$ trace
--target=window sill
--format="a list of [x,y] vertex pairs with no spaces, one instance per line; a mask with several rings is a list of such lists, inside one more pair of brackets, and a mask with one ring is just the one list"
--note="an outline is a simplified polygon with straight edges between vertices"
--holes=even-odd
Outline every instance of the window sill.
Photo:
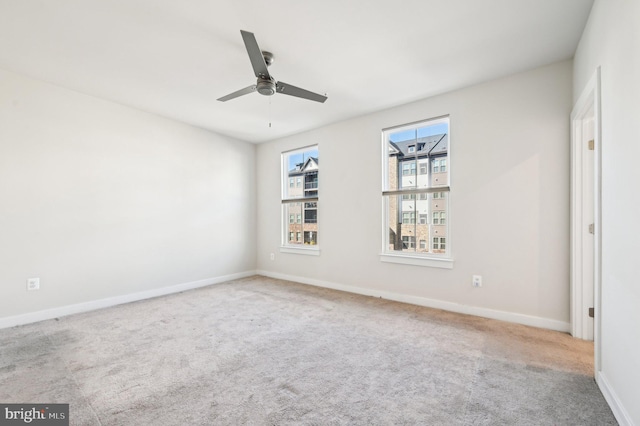
[[380,260],[384,262],[411,265],[449,269],[453,269],[454,260],[450,258],[428,257],[404,254],[401,255],[397,254],[382,253],[380,256]]
[[297,254],[313,256],[320,256],[320,250],[318,246],[310,247],[299,247],[285,246],[281,246],[279,250],[282,253]]

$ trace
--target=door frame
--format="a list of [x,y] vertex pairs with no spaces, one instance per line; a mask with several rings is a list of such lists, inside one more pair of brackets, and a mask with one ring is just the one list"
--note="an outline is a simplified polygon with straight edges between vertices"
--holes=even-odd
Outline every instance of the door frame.
[[594,135],[594,213],[593,291],[595,316],[594,321],[594,361],[595,377],[601,369],[600,355],[601,333],[601,319],[602,315],[601,306],[601,155],[602,151],[601,122],[600,67],[598,67],[582,92],[575,105],[571,114],[571,271],[571,328],[573,337],[585,339],[585,317],[582,308],[582,301],[585,283],[582,278],[585,266],[583,260],[583,244],[584,230],[590,225],[582,215],[583,161],[582,153],[583,135],[583,122],[589,118],[588,113],[593,107]]

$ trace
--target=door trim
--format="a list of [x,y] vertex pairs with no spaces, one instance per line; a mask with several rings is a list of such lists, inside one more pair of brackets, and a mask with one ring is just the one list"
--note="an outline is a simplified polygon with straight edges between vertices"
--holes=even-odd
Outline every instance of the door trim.
[[571,323],[572,335],[577,338],[585,338],[584,316],[582,310],[582,299],[584,291],[582,276],[583,267],[582,248],[583,231],[589,225],[582,216],[582,187],[583,183],[581,145],[583,143],[582,124],[591,108],[593,108],[594,132],[594,225],[593,284],[595,316],[594,321],[594,360],[595,378],[601,369],[600,357],[601,327],[601,320],[602,314],[601,303],[601,156],[602,150],[601,123],[600,68],[599,66],[585,87],[575,105],[571,114],[571,269]]

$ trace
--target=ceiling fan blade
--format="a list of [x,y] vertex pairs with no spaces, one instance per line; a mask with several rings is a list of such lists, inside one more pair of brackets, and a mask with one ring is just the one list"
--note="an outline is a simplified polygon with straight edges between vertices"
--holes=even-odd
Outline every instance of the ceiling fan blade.
[[241,30],[241,34],[248,54],[256,77],[269,80],[271,78],[267,69],[267,65],[253,33]]
[[304,89],[299,88],[290,84],[279,81],[276,85],[277,93],[281,93],[287,95],[293,96],[310,100],[318,102],[323,103],[327,100],[327,97]]
[[252,85],[247,87],[217,99],[219,101],[225,102],[243,95],[248,94],[255,91],[256,89],[256,85]]

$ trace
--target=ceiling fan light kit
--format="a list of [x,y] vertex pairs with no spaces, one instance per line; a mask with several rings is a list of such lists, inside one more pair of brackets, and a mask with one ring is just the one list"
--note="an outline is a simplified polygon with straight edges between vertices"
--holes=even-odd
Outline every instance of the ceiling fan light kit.
[[224,102],[255,91],[266,96],[271,96],[278,93],[323,103],[326,101],[327,97],[280,81],[276,81],[270,74],[267,68],[273,63],[274,56],[271,52],[261,51],[253,33],[241,30],[242,37],[257,80],[256,84],[244,88],[220,98],[217,100]]

